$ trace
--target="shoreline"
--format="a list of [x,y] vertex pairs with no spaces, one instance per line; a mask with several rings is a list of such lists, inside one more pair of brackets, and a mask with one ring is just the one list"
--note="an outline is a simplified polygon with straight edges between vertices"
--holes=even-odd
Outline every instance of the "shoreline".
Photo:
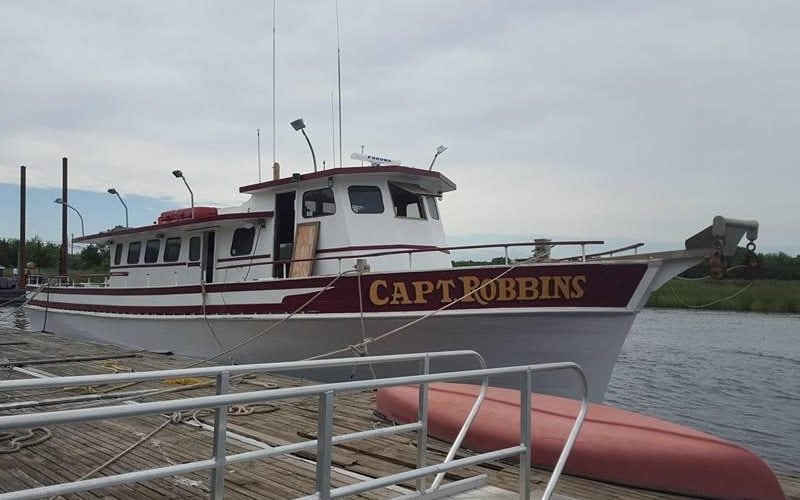
[[718,281],[707,279],[692,279],[674,278],[652,294],[646,306],[648,308],[679,308],[771,313],[800,313],[800,280],[755,280],[729,279]]

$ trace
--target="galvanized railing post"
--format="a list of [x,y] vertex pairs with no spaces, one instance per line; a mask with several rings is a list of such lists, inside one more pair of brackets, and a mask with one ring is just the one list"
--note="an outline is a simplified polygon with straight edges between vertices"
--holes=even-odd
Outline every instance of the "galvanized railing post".
[[334,391],[327,391],[319,396],[319,408],[317,442],[316,484],[317,488],[317,492],[321,500],[330,500],[331,480],[332,444],[333,432]]
[[505,265],[508,265],[510,261],[509,258],[508,250],[508,246],[506,245],[504,245],[504,255],[505,261],[504,259]]
[[413,252],[409,251],[408,254],[409,266],[409,270],[413,270],[413,266],[412,259]]
[[531,468],[532,461],[531,424],[531,380],[532,374],[530,369],[521,374],[520,401],[520,444],[525,447],[525,450],[520,458],[520,479],[519,490],[520,498],[527,500],[530,496]]
[[[418,420],[421,426],[417,433],[417,469],[427,466],[427,455],[428,411],[428,396],[429,384],[426,382],[419,385],[418,416]],[[420,362],[422,374],[427,375],[430,373],[430,356],[426,354],[425,358]],[[417,478],[416,484],[417,492],[422,493],[426,488],[426,477]]]
[[[216,499],[222,499],[224,495],[224,479],[226,456],[227,422],[227,406],[222,406],[215,409],[214,420],[214,430],[213,457],[215,464],[212,470],[211,485],[211,498]],[[227,394],[229,390],[230,374],[227,370],[217,374],[216,387],[216,395]]]
[[585,244],[581,244],[581,249],[582,261],[585,262],[586,260],[586,253]]

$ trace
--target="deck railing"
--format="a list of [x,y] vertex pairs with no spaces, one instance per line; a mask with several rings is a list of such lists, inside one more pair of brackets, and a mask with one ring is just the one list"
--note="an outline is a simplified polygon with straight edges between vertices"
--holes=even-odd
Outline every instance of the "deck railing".
[[[224,492],[224,469],[226,465],[317,449],[315,493],[305,498],[331,499],[360,493],[416,479],[417,490],[410,497],[425,497],[434,492],[451,494],[485,485],[486,475],[478,476],[440,486],[444,473],[456,468],[516,457],[520,462],[519,492],[521,498],[530,498],[532,448],[531,441],[531,386],[533,374],[546,371],[569,370],[575,372],[582,391],[581,407],[542,498],[550,498],[584,419],[588,406],[586,377],[577,364],[568,362],[486,369],[482,357],[474,351],[445,351],[437,352],[260,364],[223,366],[86,376],[76,376],[0,381],[0,391],[7,391],[160,380],[177,377],[216,376],[216,395],[122,405],[60,410],[0,416],[0,431],[90,421],[214,408],[213,455],[208,459],[22,490],[0,494],[0,500],[40,498],[144,481],[204,470],[211,470],[211,498],[222,499]],[[250,451],[229,455],[225,451],[227,432],[227,406],[260,403],[298,397],[318,397],[318,439]],[[417,438],[417,460],[416,469],[335,488],[331,486],[332,447],[345,442],[396,434],[415,431]],[[453,458],[475,417],[484,398],[489,377],[516,373],[520,378],[520,445],[458,459]],[[339,394],[409,384],[419,385],[418,420],[411,423],[338,435],[333,434],[334,401]],[[443,463],[428,465],[426,461],[429,383],[466,380],[482,379],[482,387],[470,413]],[[416,362],[420,372],[416,375],[236,393],[230,393],[230,379],[236,375],[391,363]],[[459,357],[475,357],[481,365],[480,369],[430,374],[431,360]],[[437,475],[429,489],[426,485],[425,477]]]

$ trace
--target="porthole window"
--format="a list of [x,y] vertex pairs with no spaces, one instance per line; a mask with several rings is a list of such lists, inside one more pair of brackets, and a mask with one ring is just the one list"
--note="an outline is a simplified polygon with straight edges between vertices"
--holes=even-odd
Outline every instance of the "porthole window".
[[384,207],[383,200],[380,188],[373,186],[349,186],[348,191],[351,207],[353,212],[361,214],[378,214],[384,212]]
[[322,189],[308,191],[303,194],[302,207],[303,217],[307,218],[331,215],[335,213],[336,209],[333,192],[332,188],[324,188]]
[[249,228],[237,228],[234,233],[230,251],[230,255],[233,256],[247,255],[251,253],[253,245],[255,233],[255,227],[251,227]]

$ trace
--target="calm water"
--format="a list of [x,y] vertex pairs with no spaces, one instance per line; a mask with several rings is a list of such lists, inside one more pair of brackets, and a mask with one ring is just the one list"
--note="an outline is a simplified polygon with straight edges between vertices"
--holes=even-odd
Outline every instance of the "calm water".
[[800,473],[800,315],[788,315],[682,310],[646,310],[637,317],[614,371],[606,397],[606,403],[693,427],[740,444],[757,453],[778,471]]
[[[778,471],[800,473],[800,315],[783,315],[682,310],[647,310],[639,315],[623,348],[606,396],[609,404],[691,426],[748,447],[768,461]],[[27,328],[27,320],[21,312],[8,316],[13,308],[0,308],[0,325]]]

